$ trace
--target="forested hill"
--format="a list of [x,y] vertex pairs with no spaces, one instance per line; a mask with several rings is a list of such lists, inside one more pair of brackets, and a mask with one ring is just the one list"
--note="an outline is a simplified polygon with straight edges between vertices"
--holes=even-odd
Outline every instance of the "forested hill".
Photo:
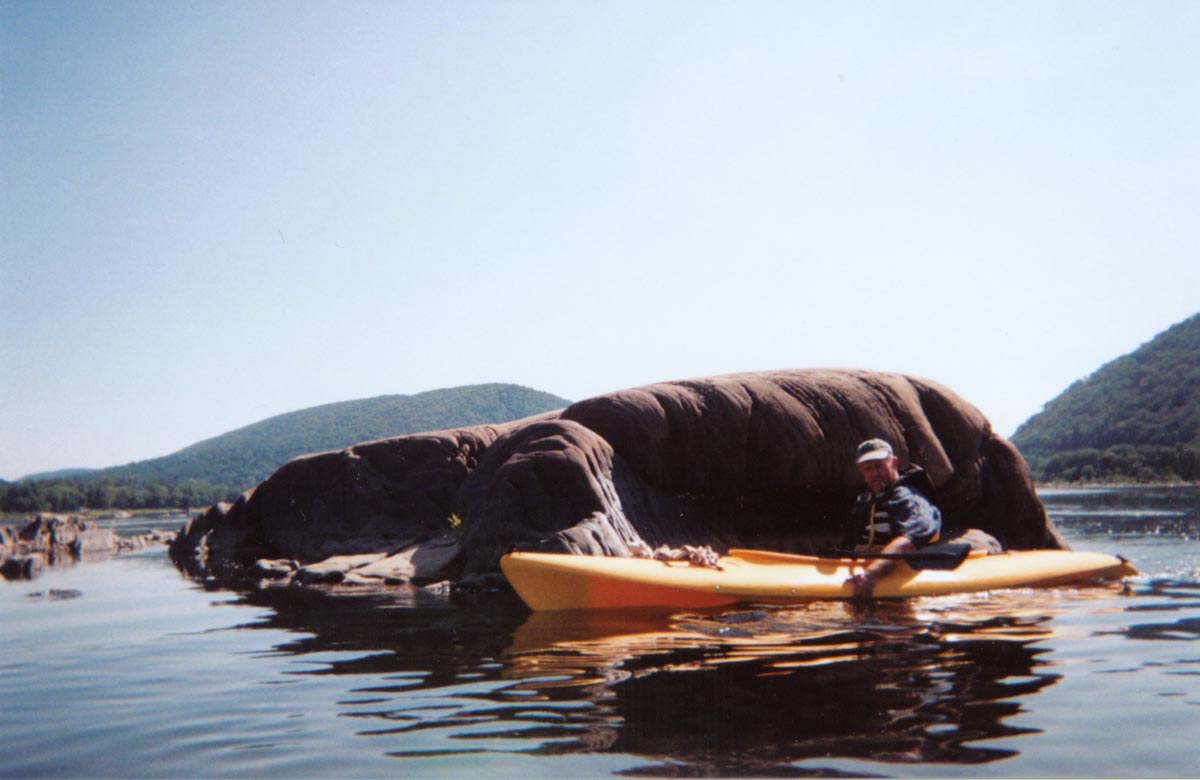
[[390,395],[324,405],[279,415],[201,442],[164,457],[99,470],[54,472],[0,487],[0,509],[11,511],[68,511],[84,506],[95,508],[192,507],[227,499],[263,480],[289,460],[302,454],[334,449],[379,438],[481,424],[506,422],[565,407],[571,402],[551,394],[511,384],[487,384],[436,390],[412,395]]
[[1200,481],[1200,313],[1175,325],[1131,353],[1109,362],[1047,403],[1042,411],[1021,425],[1012,438],[1041,481]]
[[570,401],[542,392],[510,384],[486,384],[429,391],[413,395],[391,395],[329,404],[279,415],[196,444],[169,456],[104,470],[100,474],[147,482],[174,482],[191,478],[206,480],[215,484],[234,484],[250,488],[298,455],[344,447],[373,439],[470,425],[505,422],[568,406]]

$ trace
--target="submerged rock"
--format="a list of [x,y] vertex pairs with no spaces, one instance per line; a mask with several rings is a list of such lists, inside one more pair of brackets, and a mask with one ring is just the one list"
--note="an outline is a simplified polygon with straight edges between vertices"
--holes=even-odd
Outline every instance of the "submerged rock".
[[[878,436],[892,441],[904,469],[913,463],[927,469],[949,532],[979,527],[1012,549],[1063,547],[1036,494],[1028,468],[1013,445],[994,433],[984,415],[937,382],[895,374],[844,370],[796,370],[743,374],[651,385],[590,398],[562,410],[503,425],[472,427],[385,439],[294,459],[232,505],[221,504],[188,521],[171,546],[173,556],[191,570],[228,577],[243,576],[262,558],[296,561],[296,579],[404,582],[490,580],[502,553],[515,544],[586,554],[625,555],[645,544],[736,546],[803,552],[826,552],[838,538],[855,494],[863,488],[852,457],[858,442]],[[333,556],[380,555],[363,566],[311,568]]]

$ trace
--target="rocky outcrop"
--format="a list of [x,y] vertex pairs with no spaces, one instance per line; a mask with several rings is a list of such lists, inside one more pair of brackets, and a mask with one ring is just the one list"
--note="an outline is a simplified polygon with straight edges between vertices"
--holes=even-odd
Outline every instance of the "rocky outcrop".
[[318,562],[307,564],[285,559],[261,559],[255,562],[248,574],[249,579],[257,579],[260,586],[268,585],[313,584],[366,586],[375,585],[413,585],[424,587],[436,584],[445,568],[456,560],[461,552],[461,546],[452,538],[443,537],[420,544],[416,544],[394,554],[378,553],[333,556]]
[[[794,370],[743,374],[651,385],[582,400],[560,411],[500,426],[480,426],[376,441],[295,459],[232,505],[219,505],[188,522],[171,548],[178,561],[194,570],[225,576],[251,576],[260,559],[288,561],[287,579],[356,581],[403,552],[419,550],[431,562],[419,574],[397,565],[377,581],[486,581],[496,573],[498,557],[514,544],[598,555],[627,555],[638,546],[701,544],[819,553],[833,546],[855,494],[863,488],[852,457],[860,440],[878,436],[893,442],[903,467],[917,463],[931,475],[948,529],[981,528],[1014,549],[1063,546],[1038,499],[1027,467],[1011,444],[995,434],[980,411],[940,384],[904,375],[861,371]],[[376,555],[380,558],[326,575],[313,574],[312,565],[336,556]]]
[[120,537],[110,529],[99,527],[85,520],[69,516],[41,514],[22,527],[6,526],[0,527],[0,575],[9,580],[34,578],[46,567],[104,556],[126,550],[139,548],[154,542],[169,542],[174,536],[158,533],[135,537]]

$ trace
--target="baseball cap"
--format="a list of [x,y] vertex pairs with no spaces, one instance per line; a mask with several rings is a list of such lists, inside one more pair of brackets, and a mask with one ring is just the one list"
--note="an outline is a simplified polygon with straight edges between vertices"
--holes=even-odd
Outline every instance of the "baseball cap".
[[859,464],[869,461],[886,459],[894,455],[893,448],[887,441],[877,438],[864,441],[858,446],[856,456],[856,463]]

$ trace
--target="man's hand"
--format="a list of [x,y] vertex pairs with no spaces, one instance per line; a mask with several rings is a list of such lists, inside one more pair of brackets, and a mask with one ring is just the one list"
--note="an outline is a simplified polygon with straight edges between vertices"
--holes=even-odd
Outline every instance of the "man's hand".
[[854,599],[864,601],[871,599],[877,582],[891,567],[887,567],[881,571],[877,563],[884,563],[880,561],[865,568],[861,571],[846,579],[846,583],[851,584],[855,589]]
[[[878,581],[893,569],[896,563],[895,559],[878,559],[869,564],[860,572],[846,579],[845,582],[852,585],[855,590],[854,599],[859,600],[870,600],[873,596],[874,590]],[[881,552],[889,554],[901,554],[917,551],[916,545],[906,537],[901,536],[891,541]]]

